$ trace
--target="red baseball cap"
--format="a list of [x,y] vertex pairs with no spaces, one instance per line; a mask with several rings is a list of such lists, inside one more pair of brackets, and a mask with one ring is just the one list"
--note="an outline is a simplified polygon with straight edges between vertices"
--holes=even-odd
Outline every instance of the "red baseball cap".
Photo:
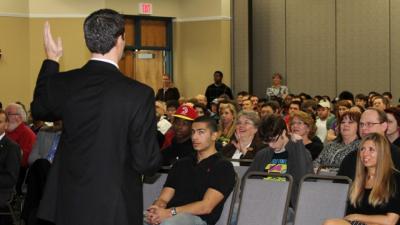
[[176,111],[176,113],[172,116],[176,117],[181,118],[183,119],[192,121],[198,117],[196,110],[190,106],[186,105],[180,105]]

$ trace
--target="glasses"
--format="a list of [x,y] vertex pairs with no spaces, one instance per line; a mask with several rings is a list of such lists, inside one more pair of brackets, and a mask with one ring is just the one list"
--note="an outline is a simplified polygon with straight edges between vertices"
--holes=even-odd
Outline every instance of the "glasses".
[[374,122],[370,122],[362,123],[362,122],[359,124],[360,128],[367,127],[365,128],[370,128],[375,125],[380,124],[382,124],[382,122],[378,122],[372,123]]
[[[353,124],[357,122],[353,121],[341,121],[340,125],[341,124],[343,125],[346,124]],[[360,124],[360,126],[361,126],[361,125]],[[367,124],[367,126],[368,126],[368,125]],[[371,124],[371,126],[372,126],[372,125]]]
[[300,125],[304,125],[306,124],[302,121],[294,121],[290,123],[291,126],[296,125],[302,126]]
[[7,113],[7,116],[18,116],[20,114],[16,113]]
[[242,125],[246,125],[246,126],[250,125],[254,126],[254,123],[250,122],[251,121],[247,121],[241,122],[242,121],[237,121],[236,124],[237,126]]

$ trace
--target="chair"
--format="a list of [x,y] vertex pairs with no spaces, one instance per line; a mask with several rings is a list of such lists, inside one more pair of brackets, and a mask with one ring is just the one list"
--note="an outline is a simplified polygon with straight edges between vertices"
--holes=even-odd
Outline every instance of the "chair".
[[231,216],[233,212],[235,201],[234,202],[236,194],[237,195],[239,187],[240,181],[240,180],[237,173],[235,176],[236,181],[235,184],[233,191],[230,194],[226,200],[224,204],[223,210],[219,219],[216,224],[217,225],[230,225],[231,223]]
[[151,177],[147,177],[144,179],[143,186],[143,209],[147,209],[158,197],[165,183],[168,174],[166,173],[157,173],[157,174]]
[[[257,225],[261,224],[266,225],[274,225],[285,224],[286,216],[289,203],[293,180],[293,178],[288,174],[283,174],[259,172],[250,172],[242,179],[242,191],[239,208],[237,222],[238,225]],[[278,178],[283,177],[284,181],[261,179],[267,177]],[[256,177],[258,179],[252,179],[252,177]]]
[[[294,225],[299,225],[322,224],[327,218],[341,218],[344,216],[346,208],[347,197],[351,181],[348,177],[338,176],[307,175],[306,175],[302,179],[300,187],[294,221]],[[317,182],[320,180],[327,180],[331,182]],[[332,183],[332,182],[341,181],[341,183]]]
[[17,209],[12,205],[17,202],[17,194],[15,190],[16,189],[11,189],[7,190],[0,190],[0,199],[5,200],[7,200],[5,202],[1,202],[1,206],[2,208],[0,211],[0,215],[7,215],[11,216],[14,225],[19,224],[19,223],[17,215],[18,214],[20,213],[15,211],[19,209]]

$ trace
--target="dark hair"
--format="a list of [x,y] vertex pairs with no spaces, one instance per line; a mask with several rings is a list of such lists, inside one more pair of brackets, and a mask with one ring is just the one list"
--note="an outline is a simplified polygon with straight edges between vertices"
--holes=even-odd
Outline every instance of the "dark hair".
[[393,96],[392,97],[392,93],[387,91],[387,92],[382,93],[382,96],[387,95],[391,100]]
[[378,99],[381,99],[383,104],[388,108],[390,105],[390,104],[389,100],[381,95],[378,95],[374,97],[372,101],[372,106],[374,102],[374,101]]
[[349,91],[343,91],[339,94],[338,98],[339,96],[339,100],[351,100],[353,104],[354,102],[354,97],[353,93],[352,93]]
[[360,122],[361,114],[361,113],[354,111],[345,111],[338,119],[337,125],[338,127],[339,133],[336,140],[339,142],[342,142],[343,140],[343,138],[340,131],[341,126],[341,122],[347,117],[352,121],[356,122],[357,124],[357,136],[359,139],[359,133],[358,131]]
[[274,115],[270,115],[272,116],[267,117],[262,123],[259,129],[259,134],[262,140],[268,143],[274,140],[274,138],[275,138],[283,133],[285,130],[287,135],[288,134],[286,124],[284,120],[283,120],[281,116]]
[[305,100],[301,105],[301,110],[305,112],[307,111],[307,108],[311,107],[315,112],[317,109],[318,104],[315,100],[309,99]]
[[330,102],[331,100],[331,98],[327,95],[323,95],[322,98]]
[[386,114],[392,114],[396,120],[399,127],[400,125],[400,109],[396,107],[392,107],[385,109]]
[[315,94],[314,99],[317,99],[317,103],[318,102],[323,99],[321,95],[316,95]]
[[177,109],[179,106],[179,102],[176,100],[169,100],[166,102],[166,106],[167,108],[171,107],[175,107]]
[[246,96],[250,94],[246,91],[241,91],[236,94],[239,95]]
[[359,95],[358,93],[355,97],[355,99],[360,99],[366,101],[364,102],[368,102],[368,96],[365,95],[361,93]]
[[300,101],[294,100],[296,101],[291,101],[289,105],[289,108],[291,104],[295,104],[299,106],[299,109],[301,109],[301,103],[302,105],[301,101]]
[[368,93],[368,97],[371,97],[373,95],[378,95],[380,94],[374,91],[372,91]]
[[214,72],[214,76],[215,74],[219,74],[221,77],[222,79],[223,77],[223,73],[222,72],[217,70],[217,71]]
[[116,44],[118,37],[125,33],[124,23],[124,19],[122,15],[115,11],[110,9],[100,9],[90,14],[85,20],[84,25],[84,29],[85,41],[87,46],[91,53],[99,53],[104,55],[110,51]]
[[193,107],[194,109],[199,108],[201,108],[203,111],[205,116],[209,116],[209,112],[204,104],[196,102],[197,103],[194,103]]
[[[258,104],[259,103],[264,103],[268,102],[268,99],[266,98],[259,98]],[[279,103],[278,102],[278,104],[279,104]]]
[[215,120],[215,119],[212,118],[208,116],[199,116],[201,117],[197,117],[193,122],[194,123],[203,122],[201,123],[206,123],[208,128],[213,132],[218,132],[218,126]]
[[0,102],[0,109],[4,108],[3,107],[2,102]]
[[270,107],[271,107],[274,112],[277,112],[277,110],[280,110],[280,106],[278,102],[273,100],[271,101],[266,102],[268,103],[263,104],[261,108],[269,106]]
[[308,94],[303,92],[299,94],[299,95],[302,100],[306,100],[311,99],[313,98]]

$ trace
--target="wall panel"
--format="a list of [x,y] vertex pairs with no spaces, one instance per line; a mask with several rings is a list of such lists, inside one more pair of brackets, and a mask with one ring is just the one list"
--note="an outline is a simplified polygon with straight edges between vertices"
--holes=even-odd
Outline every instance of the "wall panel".
[[285,0],[252,0],[253,8],[252,6],[253,18],[253,35],[252,40],[253,44],[252,63],[252,76],[253,93],[264,98],[266,88],[271,85],[271,77],[274,72],[279,72],[286,76],[285,63],[285,14]]
[[395,97],[392,103],[398,104],[398,99],[400,96],[400,1],[396,0],[389,1],[391,5],[390,20],[390,47],[391,45],[390,51],[391,55],[390,68],[391,66],[390,81],[391,89],[392,93]]
[[287,83],[291,92],[296,93],[305,92],[313,95],[320,94],[327,94],[331,96],[335,95],[336,89],[335,54],[335,0],[286,0],[286,36],[287,58]]
[[233,23],[233,38],[232,57],[233,55],[232,66],[233,74],[232,79],[233,91],[236,93],[240,91],[244,90],[248,91],[249,85],[249,54],[248,15],[248,0],[233,0],[233,15],[232,19]]
[[367,93],[372,90],[382,92],[389,89],[389,23],[389,0],[337,0],[337,74],[338,92],[345,90],[350,90],[356,93],[360,92]]

